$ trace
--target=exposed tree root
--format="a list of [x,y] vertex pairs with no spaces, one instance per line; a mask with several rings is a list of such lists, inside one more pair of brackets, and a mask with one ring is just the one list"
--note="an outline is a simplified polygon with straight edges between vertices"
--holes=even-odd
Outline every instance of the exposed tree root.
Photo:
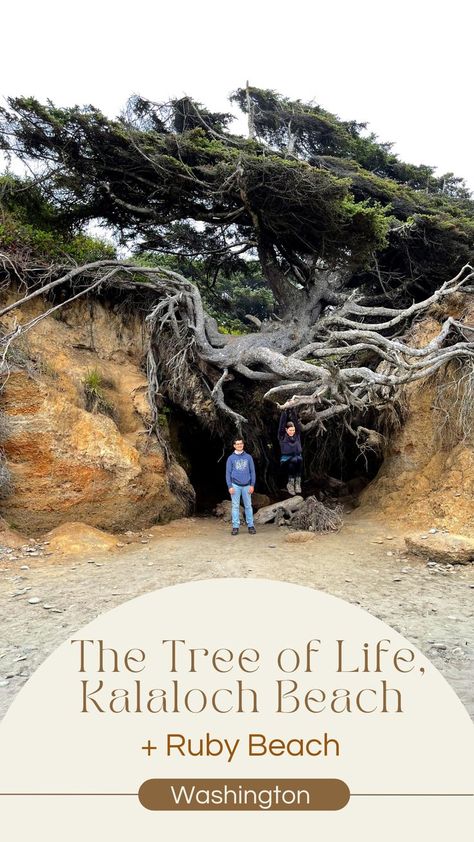
[[412,322],[454,292],[469,288],[468,283],[474,276],[474,271],[469,264],[428,298],[405,309],[364,306],[354,292],[323,316],[304,308],[297,319],[294,311],[290,321],[263,323],[259,332],[236,337],[220,334],[215,321],[205,313],[198,288],[178,273],[163,269],[137,267],[130,263],[104,260],[71,269],[57,278],[52,268],[44,276],[44,283],[26,291],[24,297],[0,310],[1,319],[23,304],[62,285],[70,291],[69,297],[24,324],[10,323],[1,340],[4,349],[56,309],[94,290],[106,287],[129,288],[146,295],[149,301],[149,313],[146,319],[149,335],[147,365],[154,430],[159,438],[155,412],[156,395],[162,392],[188,411],[200,416],[211,425],[226,417],[240,431],[248,418],[228,404],[225,385],[235,378],[250,384],[271,384],[263,398],[282,407],[298,407],[304,423],[303,429],[324,432],[328,421],[336,416],[340,417],[362,451],[380,448],[381,436],[360,423],[370,412],[381,413],[393,404],[402,385],[431,376],[451,360],[473,363],[474,359],[474,327],[450,317],[443,322],[437,335],[425,347],[415,347],[399,336],[401,331],[407,332]]
[[278,512],[275,521],[278,526],[288,526],[291,530],[320,532],[321,533],[333,531],[338,531],[342,526],[343,522],[342,518],[343,508],[340,504],[334,504],[331,508],[313,496],[309,496],[298,510],[292,514],[290,514],[282,508]]

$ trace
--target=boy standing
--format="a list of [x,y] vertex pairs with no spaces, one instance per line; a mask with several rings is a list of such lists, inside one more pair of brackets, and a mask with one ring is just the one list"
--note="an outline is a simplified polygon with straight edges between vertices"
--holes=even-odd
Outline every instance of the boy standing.
[[243,438],[236,437],[233,442],[234,452],[228,457],[226,465],[226,480],[232,502],[232,533],[233,537],[239,533],[240,519],[240,498],[242,497],[249,534],[257,534],[254,525],[251,497],[254,490],[256,476],[253,457],[245,452]]

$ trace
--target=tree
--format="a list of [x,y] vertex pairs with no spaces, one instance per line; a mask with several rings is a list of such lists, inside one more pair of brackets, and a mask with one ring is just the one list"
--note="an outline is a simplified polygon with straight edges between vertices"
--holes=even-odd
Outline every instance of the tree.
[[[377,439],[370,430],[406,381],[427,376],[451,358],[474,359],[472,335],[459,320],[447,319],[440,327],[439,336],[423,349],[414,349],[400,335],[432,304],[461,288],[468,289],[473,272],[468,264],[474,240],[474,207],[461,181],[451,175],[437,180],[431,167],[414,167],[399,161],[387,145],[363,135],[364,123],[344,122],[315,105],[290,101],[272,92],[247,87],[232,97],[245,110],[251,109],[252,138],[246,139],[230,133],[230,115],[212,113],[187,97],[160,105],[135,97],[119,120],[109,120],[92,106],[61,109],[26,98],[10,99],[8,108],[0,109],[2,147],[36,171],[38,187],[54,208],[58,224],[72,232],[93,219],[113,227],[138,253],[151,251],[183,261],[198,260],[215,279],[224,271],[242,271],[250,257],[256,259],[275,302],[274,317],[258,323],[259,331],[239,336],[222,335],[214,318],[205,311],[198,287],[181,273],[159,265],[139,268],[154,299],[148,319],[150,334],[149,374],[154,390],[162,380],[171,399],[214,424],[225,415],[240,428],[252,411],[252,401],[242,398],[239,383],[256,389],[260,399],[300,407],[307,429],[324,430],[329,419],[336,419],[365,448]],[[86,268],[82,276],[91,282],[91,271],[128,282],[138,267],[127,264]]]

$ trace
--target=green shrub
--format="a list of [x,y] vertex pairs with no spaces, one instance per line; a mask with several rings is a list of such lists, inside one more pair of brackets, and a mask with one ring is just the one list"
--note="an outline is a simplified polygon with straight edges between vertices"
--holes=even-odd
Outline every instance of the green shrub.
[[64,220],[56,209],[43,198],[38,187],[27,179],[23,180],[10,174],[0,175],[0,249],[9,253],[12,257],[19,256],[24,259],[50,263],[54,262],[83,264],[101,259],[115,259],[115,249],[109,244],[80,232],[74,231]]
[[84,377],[82,382],[84,390],[86,407],[87,411],[92,412],[97,412],[108,416],[115,420],[117,414],[114,405],[109,401],[104,392],[104,388],[113,386],[112,381],[104,379],[98,368],[94,368],[89,370]]

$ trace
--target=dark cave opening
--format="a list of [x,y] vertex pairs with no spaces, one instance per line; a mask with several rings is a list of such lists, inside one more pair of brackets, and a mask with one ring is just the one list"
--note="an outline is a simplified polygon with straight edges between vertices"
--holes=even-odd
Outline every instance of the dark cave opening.
[[186,472],[196,494],[196,501],[195,506],[197,514],[210,514],[217,504],[229,496],[225,480],[225,468],[227,456],[231,453],[231,435],[228,442],[217,434],[211,432],[198,422],[196,418],[174,406],[169,424],[171,446],[176,459]]
[[[337,436],[335,429],[332,435],[318,436],[311,434],[303,435],[303,493],[304,497],[315,494],[320,498],[349,498],[355,501],[362,490],[376,475],[383,461],[382,457],[370,450],[363,454],[358,449],[353,436],[341,429]],[[226,460],[232,451],[232,428],[224,436],[205,427],[192,415],[177,407],[172,407],[169,421],[170,443],[177,460],[185,470],[196,493],[196,514],[201,515],[210,514],[217,504],[229,497],[225,477]],[[257,477],[256,491],[269,496],[272,502],[289,496],[286,490],[286,474],[280,463],[280,451],[277,437],[278,417],[273,412],[266,425],[250,426],[244,437],[246,450],[254,457]]]

